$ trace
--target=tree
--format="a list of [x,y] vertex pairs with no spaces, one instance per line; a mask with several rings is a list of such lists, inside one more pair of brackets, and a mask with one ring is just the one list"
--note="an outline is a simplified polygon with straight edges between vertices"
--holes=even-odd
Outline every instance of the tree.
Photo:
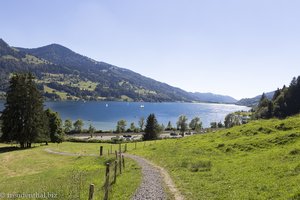
[[170,120],[167,125],[166,130],[169,130],[167,131],[173,130],[173,128]]
[[145,123],[144,117],[141,117],[138,123],[139,125],[140,131],[143,131]]
[[187,122],[188,120],[186,116],[184,115],[180,115],[182,116],[179,116],[177,123],[177,129],[179,129],[181,133],[182,137],[184,137],[184,132],[187,130],[188,126]]
[[219,127],[217,128],[223,128],[224,126],[222,122],[220,122],[222,121],[218,122],[217,126]]
[[64,132],[62,126],[62,121],[58,113],[53,111],[49,109],[45,110],[45,112],[48,122],[49,129],[51,142],[55,142],[60,143],[63,141],[64,136]]
[[255,117],[258,118],[268,119],[272,117],[273,115],[273,102],[268,99],[264,93],[263,93],[259,102],[257,109],[255,113]]
[[143,139],[146,140],[153,140],[158,139],[158,135],[160,132],[160,127],[154,114],[150,114],[147,119],[145,129],[145,134],[143,135]]
[[230,128],[234,126],[242,124],[240,122],[240,120],[237,116],[232,113],[228,114],[225,118],[225,120],[224,123],[226,128]]
[[64,132],[67,133],[71,132],[71,131],[73,127],[72,121],[70,119],[66,119],[64,123]]
[[91,124],[90,123],[88,131],[92,139],[94,133],[95,133],[96,130],[95,127],[91,126],[93,125]]
[[75,121],[73,125],[74,126],[74,130],[76,133],[80,133],[81,132],[84,125],[83,121],[80,119],[79,119]]
[[217,122],[211,122],[210,124],[211,128],[217,128]]
[[11,77],[10,81],[10,85],[8,90],[6,99],[5,108],[1,117],[3,122],[2,129],[3,134],[2,136],[2,140],[7,141],[16,141],[20,144],[21,148],[30,147],[33,142],[47,142],[49,139],[47,121],[44,114],[43,107],[43,100],[42,96],[37,87],[34,81],[34,76],[29,73],[21,73],[19,74],[15,74]]
[[117,133],[121,133],[125,132],[126,128],[126,124],[127,125],[125,120],[119,120],[117,123],[116,131]]
[[134,123],[133,121],[130,125],[130,132],[135,132],[136,128],[134,124]]
[[196,118],[193,118],[189,124],[190,129],[195,130],[193,131],[199,132],[202,128],[202,123],[199,117],[194,117]]

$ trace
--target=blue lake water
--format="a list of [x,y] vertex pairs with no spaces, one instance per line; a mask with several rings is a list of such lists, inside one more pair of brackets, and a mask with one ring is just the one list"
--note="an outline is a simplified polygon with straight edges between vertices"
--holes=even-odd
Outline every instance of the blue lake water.
[[[204,127],[209,127],[211,121],[217,121],[215,122],[224,121],[225,116],[229,113],[240,110],[249,110],[250,108],[242,106],[223,104],[195,103],[151,103],[129,102],[131,103],[123,102],[81,102],[66,101],[62,102],[46,102],[44,107],[50,108],[59,113],[63,120],[70,118],[73,122],[78,119],[82,119],[84,121],[86,129],[91,123],[96,129],[105,130],[111,130],[115,129],[117,121],[124,118],[127,122],[127,127],[129,127],[131,122],[134,122],[137,127],[138,121],[142,116],[146,119],[149,114],[154,113],[156,116],[159,123],[166,126],[169,120],[175,128],[176,122],[180,115],[186,115],[190,121],[193,117],[200,117]],[[4,108],[3,102],[0,102],[0,111]],[[142,109],[141,105],[145,106]]]

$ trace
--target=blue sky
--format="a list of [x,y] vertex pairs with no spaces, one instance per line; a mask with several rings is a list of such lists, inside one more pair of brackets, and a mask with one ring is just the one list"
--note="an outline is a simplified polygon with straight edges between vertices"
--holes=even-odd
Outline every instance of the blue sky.
[[61,44],[79,53],[100,61],[106,62],[135,71],[141,74],[189,91],[210,92],[229,95],[238,99],[244,97],[251,97],[289,84],[293,76],[300,76],[300,1],[294,0],[202,0],[108,0],[25,0],[2,0],[0,4],[0,37],[11,45],[32,48],[54,43]]

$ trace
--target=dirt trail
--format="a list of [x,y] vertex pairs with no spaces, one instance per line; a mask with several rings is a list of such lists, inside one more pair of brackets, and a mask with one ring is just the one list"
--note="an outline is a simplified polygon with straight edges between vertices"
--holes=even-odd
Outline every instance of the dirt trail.
[[[163,168],[154,164],[148,160],[142,157],[134,155],[128,154],[124,154],[125,156],[134,160],[142,167],[142,173],[143,175],[141,184],[134,195],[133,194],[132,200],[161,200],[166,199],[167,196],[164,190],[164,186],[165,184],[174,197],[175,200],[184,200],[184,198],[181,194],[177,189],[175,185],[167,171]],[[47,148],[44,150],[49,153],[61,155],[66,156],[93,156],[95,157],[99,155],[93,154],[80,154],[65,152],[60,152]]]

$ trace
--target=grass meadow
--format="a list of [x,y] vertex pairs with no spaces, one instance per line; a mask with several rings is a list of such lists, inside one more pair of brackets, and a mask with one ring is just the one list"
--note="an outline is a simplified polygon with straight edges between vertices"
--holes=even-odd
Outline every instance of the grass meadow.
[[[21,150],[17,150],[9,149],[10,151],[5,152],[10,145],[1,144],[0,148],[2,152],[0,155],[0,190],[2,194],[18,194],[23,193],[27,194],[38,193],[53,193],[57,195],[56,199],[72,200],[81,199],[88,199],[88,194],[89,186],[92,182],[95,186],[95,199],[103,199],[104,193],[103,187],[105,179],[105,164],[112,156],[97,157],[79,156],[65,156],[47,153],[43,149],[48,148],[54,149],[66,145],[63,143],[58,145],[52,144],[45,146],[37,146],[31,149]],[[126,159],[126,168],[124,173],[118,177],[115,185],[113,185],[110,199],[129,199],[135,191],[140,182],[141,176],[140,168],[130,159]],[[78,148],[82,148],[79,144]]]
[[266,120],[254,121],[248,124],[228,129],[213,133],[188,137],[181,139],[165,140],[144,148],[139,148],[131,152],[145,157],[157,164],[167,169],[177,186],[187,199],[238,199],[300,199],[300,115],[283,120],[274,119]]
[[[128,153],[139,155],[145,157],[168,171],[178,188],[187,199],[195,200],[202,199],[300,199],[300,115],[282,120],[277,119],[253,121],[248,124],[201,135],[196,135],[179,139],[171,139],[154,141],[131,143],[126,144]],[[94,183],[96,190],[96,199],[101,199],[103,195],[102,186],[104,182],[104,163],[113,157],[115,150],[119,150],[119,144],[97,143],[77,143],[65,142],[58,145],[40,146],[30,149],[6,152],[0,153],[0,183],[0,191],[9,193],[16,192],[54,192],[64,199],[87,199],[89,183]],[[126,159],[126,173],[122,174],[113,188],[111,199],[129,199],[141,181],[141,170],[133,161]],[[79,156],[65,156],[50,154],[44,151],[45,148],[50,148],[56,151],[75,153]],[[92,157],[82,156],[86,154],[99,154],[100,146],[103,146],[104,157]],[[125,148],[125,144],[121,144],[122,152]]]

